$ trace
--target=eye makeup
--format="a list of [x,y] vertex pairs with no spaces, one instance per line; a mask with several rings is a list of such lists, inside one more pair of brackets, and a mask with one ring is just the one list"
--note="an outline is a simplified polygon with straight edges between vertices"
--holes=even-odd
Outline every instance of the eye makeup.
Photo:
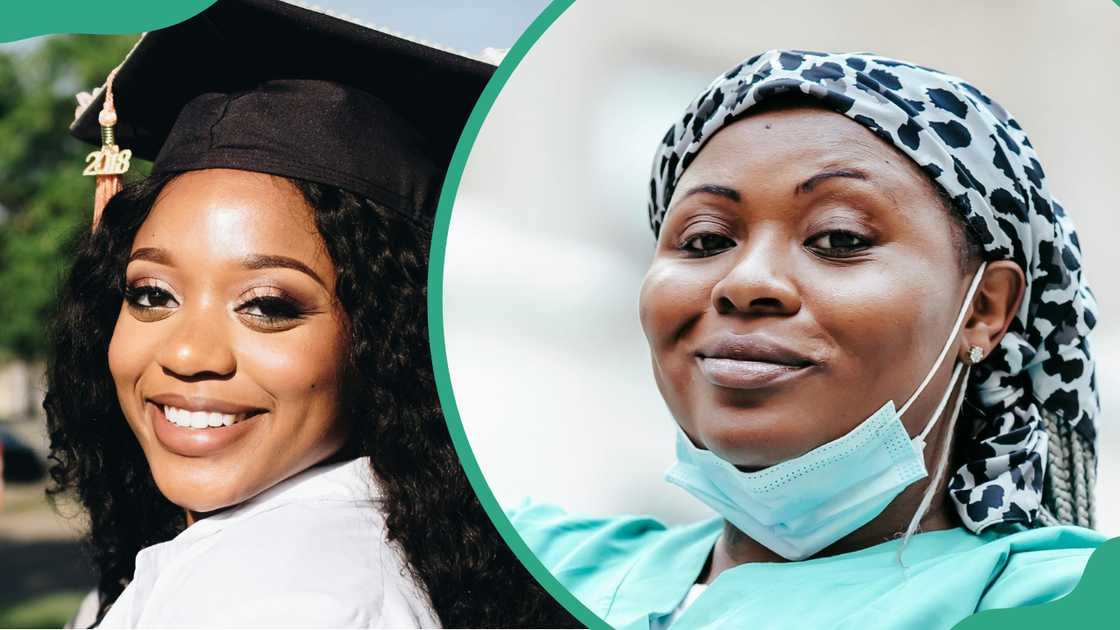
[[127,283],[124,292],[124,298],[130,312],[140,321],[157,321],[169,315],[175,307],[179,306],[179,302],[170,288],[158,280],[151,278],[141,278]]
[[238,305],[234,309],[241,319],[252,327],[269,331],[287,330],[312,313],[301,301],[283,289],[273,286],[258,286],[247,291],[240,296]]

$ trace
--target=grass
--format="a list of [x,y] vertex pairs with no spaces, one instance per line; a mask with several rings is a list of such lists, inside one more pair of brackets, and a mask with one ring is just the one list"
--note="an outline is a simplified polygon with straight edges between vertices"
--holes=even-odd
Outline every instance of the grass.
[[0,608],[0,628],[62,628],[67,621],[73,616],[86,593],[81,591],[63,591],[45,595],[5,608]]

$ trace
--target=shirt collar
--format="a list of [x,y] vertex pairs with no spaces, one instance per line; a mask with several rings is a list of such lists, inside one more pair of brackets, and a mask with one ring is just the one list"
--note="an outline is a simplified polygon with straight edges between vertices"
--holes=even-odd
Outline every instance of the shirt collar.
[[207,536],[253,516],[294,502],[315,501],[370,502],[378,500],[380,495],[372,473],[368,456],[332,464],[314,466],[282,481],[242,503],[197,521],[177,536],[176,540],[189,540]]

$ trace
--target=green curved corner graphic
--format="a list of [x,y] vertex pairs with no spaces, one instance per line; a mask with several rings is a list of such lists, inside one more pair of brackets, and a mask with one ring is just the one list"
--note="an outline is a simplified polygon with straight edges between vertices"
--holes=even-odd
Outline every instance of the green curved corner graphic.
[[52,33],[111,34],[137,33],[165,27],[185,20],[196,15],[213,4],[216,0],[35,0],[5,0],[0,20],[0,43]]
[[439,200],[430,254],[428,312],[429,333],[437,388],[454,446],[470,482],[486,512],[502,537],[529,572],[546,590],[549,594],[583,624],[594,629],[610,627],[585,606],[563,586],[533,554],[505,514],[486,481],[470,447],[453,394],[447,358],[443,316],[443,278],[448,231],[452,208],[468,157],[482,125],[496,98],[514,70],[547,28],[572,4],[575,0],[554,0],[531,24],[506,55],[475,106],[453,154]]
[[1115,587],[1116,579],[1120,574],[1120,538],[1113,538],[1105,542],[1091,554],[1078,585],[1067,595],[1055,601],[1037,605],[1010,609],[988,610],[967,618],[955,626],[953,630],[987,630],[1007,628],[1018,630],[1048,630],[1056,628],[1074,628],[1081,629],[1114,628],[1120,626],[1115,607],[1109,605],[1116,596]]

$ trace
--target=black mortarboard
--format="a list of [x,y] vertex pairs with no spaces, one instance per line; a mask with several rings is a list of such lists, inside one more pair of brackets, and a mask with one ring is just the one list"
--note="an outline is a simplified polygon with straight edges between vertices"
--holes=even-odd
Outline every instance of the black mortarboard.
[[[152,174],[214,168],[234,168],[299,178],[343,188],[390,207],[423,224],[430,224],[444,172],[467,118],[494,68],[490,64],[277,0],[221,0],[186,22],[146,34],[120,67],[112,83],[116,115],[115,143],[135,156],[154,161]],[[104,89],[79,116],[70,130],[79,139],[101,145],[103,137],[98,118],[106,97]]]

